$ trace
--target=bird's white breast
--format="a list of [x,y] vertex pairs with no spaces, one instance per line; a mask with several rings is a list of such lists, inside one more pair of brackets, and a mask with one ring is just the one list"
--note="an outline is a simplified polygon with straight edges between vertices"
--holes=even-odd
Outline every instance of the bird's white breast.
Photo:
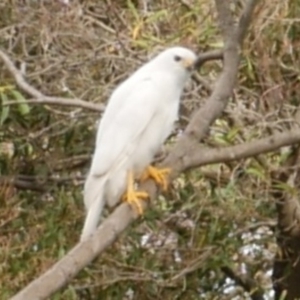
[[[136,145],[136,146],[132,154],[131,167],[138,173],[142,172],[147,165],[151,163],[155,155],[160,149],[165,140],[170,134],[173,128],[174,122],[177,120],[179,105],[181,90],[173,82],[169,82],[169,77],[157,74],[153,79],[154,83],[154,87],[161,96],[160,101],[153,101],[157,106],[157,112],[149,125],[146,129]],[[165,88],[166,83],[170,88],[166,89]]]

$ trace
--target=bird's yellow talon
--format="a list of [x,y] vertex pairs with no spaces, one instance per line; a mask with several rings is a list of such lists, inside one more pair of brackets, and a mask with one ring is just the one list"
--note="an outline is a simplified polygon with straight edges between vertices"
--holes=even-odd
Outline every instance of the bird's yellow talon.
[[139,199],[141,199],[145,200],[145,199],[149,198],[149,197],[148,193],[141,191],[136,191],[134,187],[134,181],[132,172],[131,171],[128,175],[127,191],[126,192],[122,198],[123,201],[127,202],[133,207],[134,207],[139,215],[142,215],[143,213],[143,209]]
[[149,178],[152,178],[157,184],[161,186],[164,191],[166,191],[168,186],[168,181],[166,177],[170,174],[171,170],[172,169],[166,168],[161,169],[150,166],[148,166],[144,172],[141,177],[141,181],[143,181]]

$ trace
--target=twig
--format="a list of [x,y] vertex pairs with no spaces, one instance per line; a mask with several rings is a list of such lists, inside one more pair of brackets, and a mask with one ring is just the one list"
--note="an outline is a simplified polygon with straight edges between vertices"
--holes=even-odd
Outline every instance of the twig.
[[277,225],[277,222],[273,220],[270,220],[266,221],[260,221],[244,226],[246,227],[240,228],[234,232],[232,236],[238,236],[244,233],[251,231],[253,231],[259,228],[263,227],[267,227],[271,230],[274,231]]
[[223,49],[221,50],[214,50],[203,53],[199,55],[195,64],[196,68],[200,68],[204,63],[211,60],[215,60],[222,59],[223,57]]
[[62,177],[48,176],[42,177],[34,176],[18,175],[16,176],[0,176],[0,186],[13,186],[18,189],[23,190],[31,190],[37,192],[46,192],[48,189],[47,183],[51,182],[57,185],[63,185],[72,183],[74,185],[75,182],[83,182],[86,176],[71,176],[67,177],[67,176]]
[[35,182],[32,182],[15,178],[6,176],[0,176],[0,186],[7,185],[11,185],[18,189],[25,190],[30,190],[40,192],[44,192],[45,190],[45,188]]
[[[78,99],[73,98],[53,97],[43,96],[45,97],[34,99],[32,99],[26,100],[26,103],[31,104],[38,105],[42,104],[49,105],[47,104],[54,105],[73,107],[78,107],[88,109],[93,111],[100,112],[104,111],[104,105],[95,104],[90,102],[88,102]],[[10,101],[5,103],[2,105],[4,106],[19,105],[21,101]]]
[[192,78],[199,86],[203,86],[207,91],[211,93],[213,90],[213,89],[208,81],[200,76],[198,73],[194,73],[192,76]]
[[[104,110],[104,105],[101,105],[84,101],[80,99],[72,98],[54,97],[46,96],[29,84],[27,83],[22,74],[15,66],[9,57],[0,49],[0,57],[3,61],[10,72],[13,76],[19,88],[30,95],[36,99],[30,99],[30,103],[43,104],[52,104],[66,106],[72,106],[79,107],[95,111],[100,111],[100,112]],[[6,105],[12,105],[12,102],[8,102]],[[18,102],[13,101],[16,103]]]
[[222,272],[233,280],[239,285],[244,288],[244,290],[248,292],[249,293],[252,300],[264,300],[264,293],[262,289],[261,289],[256,281],[252,279],[248,276],[241,274],[240,274],[227,266],[223,266],[225,267],[221,267]]

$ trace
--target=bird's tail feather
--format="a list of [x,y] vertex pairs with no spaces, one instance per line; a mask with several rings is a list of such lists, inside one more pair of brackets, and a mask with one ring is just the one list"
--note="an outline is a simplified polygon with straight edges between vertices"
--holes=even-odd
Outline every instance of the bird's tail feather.
[[86,240],[97,228],[98,223],[105,203],[104,194],[104,187],[106,182],[106,178],[101,178],[89,175],[86,180],[84,188],[84,201],[87,212],[87,214],[82,232],[80,239],[80,241]]

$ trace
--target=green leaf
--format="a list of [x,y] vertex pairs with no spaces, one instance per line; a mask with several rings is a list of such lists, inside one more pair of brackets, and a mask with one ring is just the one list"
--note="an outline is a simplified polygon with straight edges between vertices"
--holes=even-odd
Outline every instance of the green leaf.
[[221,49],[225,46],[224,45],[223,41],[217,41],[219,42],[212,43],[211,42],[209,46],[213,48],[220,49]]
[[245,59],[246,61],[247,69],[249,77],[253,80],[255,80],[255,74],[254,70],[253,65],[249,57],[246,57]]
[[246,174],[251,175],[253,175],[260,179],[264,180],[266,176],[265,175],[262,170],[260,170],[257,168],[250,168],[252,167],[248,168],[244,171],[246,171]]
[[213,136],[213,140],[219,144],[222,145],[228,145],[228,140],[227,142],[226,136],[223,136],[225,135],[221,133],[217,133]]
[[31,156],[34,152],[33,146],[29,143],[27,143],[26,146],[25,150],[26,148],[26,154],[29,156]]
[[226,138],[229,142],[233,142],[236,137],[239,133],[240,132],[240,128],[236,127],[234,128],[233,128],[227,133]]
[[9,114],[10,108],[9,106],[4,106],[4,104],[8,102],[8,100],[6,94],[2,93],[0,93],[1,100],[2,104],[2,109],[0,119],[0,125],[4,125],[3,124],[6,120],[7,119]]
[[287,192],[291,194],[296,194],[297,192],[297,190],[292,186],[287,183],[281,182],[277,182],[274,184],[274,188]]
[[159,19],[164,18],[168,16],[168,14],[167,10],[161,10],[157,12],[152,15],[151,15],[147,18],[146,22],[150,24],[153,23],[157,22]]
[[13,94],[14,98],[18,101],[19,105],[18,104],[18,109],[21,115],[25,115],[29,114],[30,110],[30,108],[22,94],[15,90],[13,90],[9,91]]
[[15,88],[15,86],[13,85],[7,85],[3,86],[0,86],[0,93],[4,93],[11,90]]

